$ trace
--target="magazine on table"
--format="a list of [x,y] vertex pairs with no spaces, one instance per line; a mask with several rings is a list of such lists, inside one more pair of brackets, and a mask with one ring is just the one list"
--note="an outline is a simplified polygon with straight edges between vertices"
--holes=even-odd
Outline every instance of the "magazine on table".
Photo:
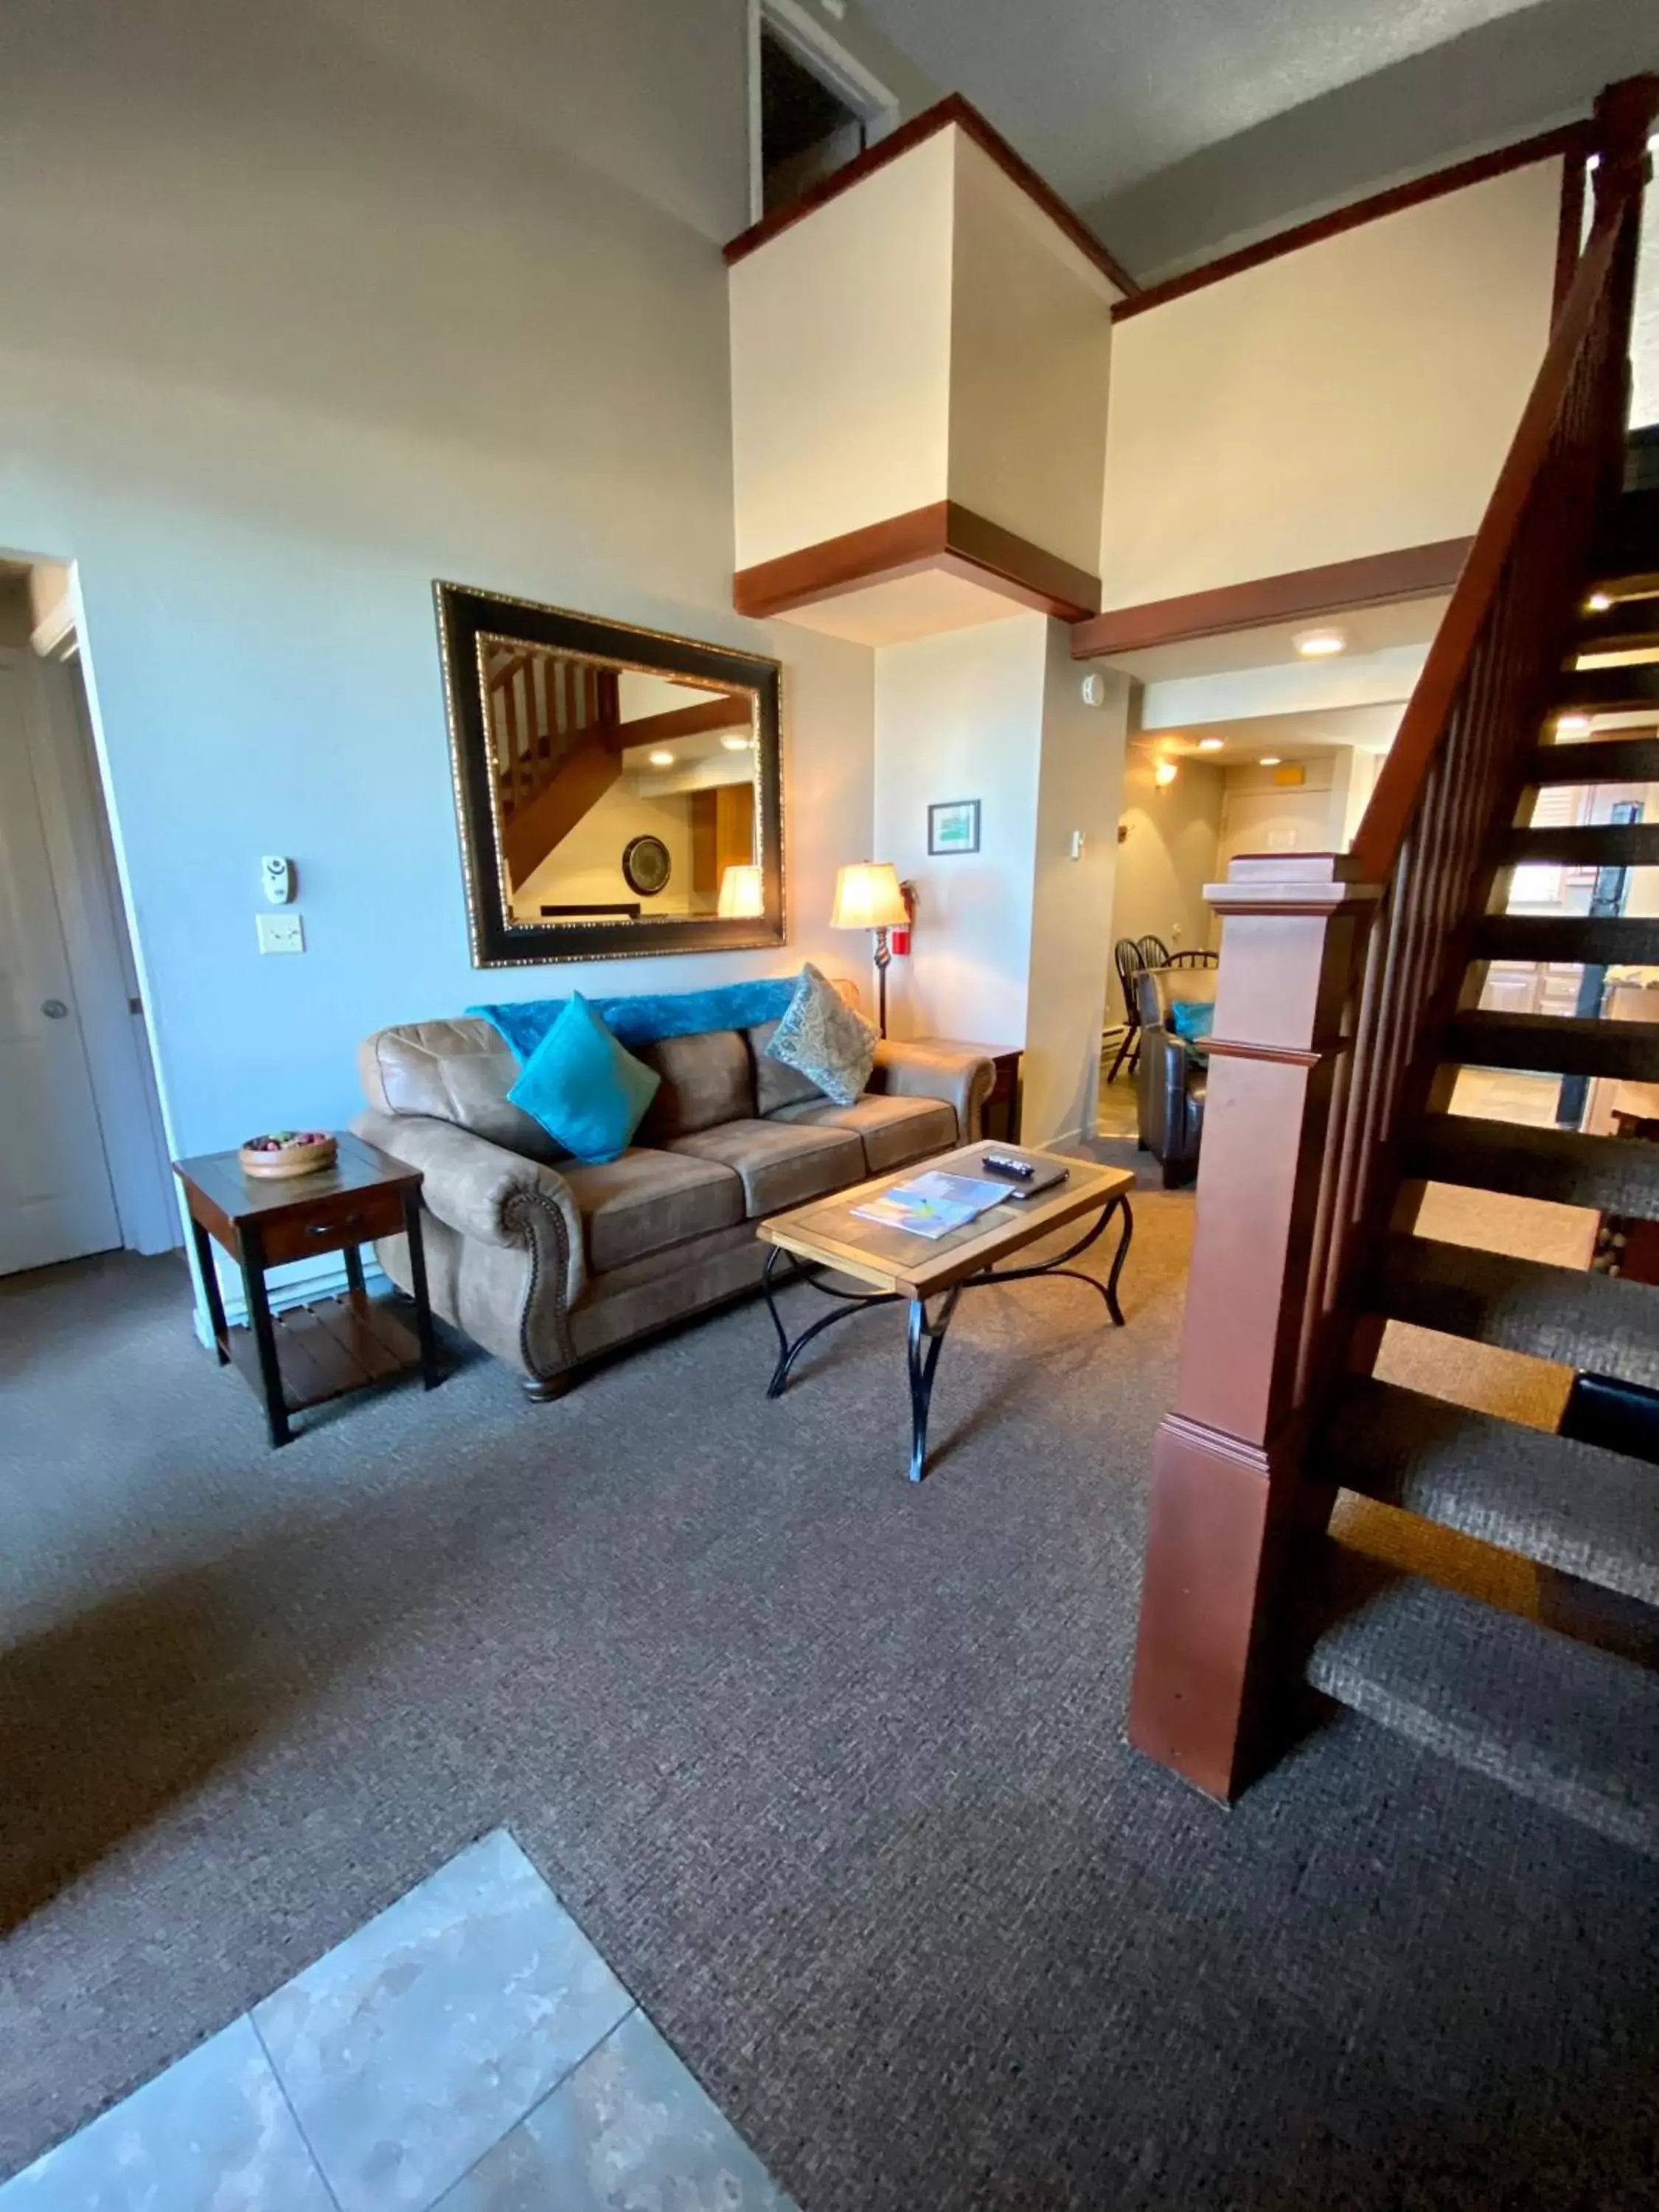
[[979,1216],[1011,1196],[1007,1183],[935,1170],[925,1173],[851,1209],[856,1217],[934,1241],[968,1225]]

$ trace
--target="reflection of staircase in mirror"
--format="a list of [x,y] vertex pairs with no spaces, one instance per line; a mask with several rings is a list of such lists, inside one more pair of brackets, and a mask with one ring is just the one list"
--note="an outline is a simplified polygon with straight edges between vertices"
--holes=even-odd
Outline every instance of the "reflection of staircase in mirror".
[[485,671],[505,862],[510,881],[522,884],[615,782],[621,772],[623,743],[617,672],[568,657],[506,647],[492,649]]

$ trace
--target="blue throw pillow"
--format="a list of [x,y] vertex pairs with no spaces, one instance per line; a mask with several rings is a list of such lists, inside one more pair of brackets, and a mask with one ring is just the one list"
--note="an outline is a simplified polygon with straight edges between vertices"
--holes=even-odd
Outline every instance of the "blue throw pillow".
[[615,1160],[625,1151],[660,1084],[660,1077],[621,1046],[584,998],[575,994],[532,1053],[508,1094],[509,1101],[532,1116],[558,1143],[580,1161],[594,1164]]
[[1170,1006],[1170,1019],[1175,1030],[1186,1045],[1190,1057],[1200,1061],[1207,1058],[1207,1051],[1203,1042],[1212,1032],[1214,1012],[1214,1000],[1174,1000]]

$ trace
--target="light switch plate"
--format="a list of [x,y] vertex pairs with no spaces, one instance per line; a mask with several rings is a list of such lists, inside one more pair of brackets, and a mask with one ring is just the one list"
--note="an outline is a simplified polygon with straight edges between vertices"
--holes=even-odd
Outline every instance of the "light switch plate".
[[301,954],[305,949],[302,918],[297,912],[280,911],[255,915],[259,951],[263,954],[283,953]]

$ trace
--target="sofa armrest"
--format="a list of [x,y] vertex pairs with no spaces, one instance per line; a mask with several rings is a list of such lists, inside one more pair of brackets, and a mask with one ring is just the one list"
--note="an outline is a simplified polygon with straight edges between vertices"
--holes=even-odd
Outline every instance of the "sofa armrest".
[[869,1089],[888,1095],[932,1097],[951,1105],[957,1115],[959,1140],[969,1143],[981,1134],[981,1110],[995,1083],[994,1064],[988,1057],[971,1050],[934,1045],[883,1040],[878,1043]]
[[423,1174],[422,1200],[427,1210],[460,1235],[492,1245],[532,1250],[538,1273],[562,1281],[564,1305],[574,1305],[586,1285],[582,1222],[574,1194],[555,1169],[525,1158],[440,1118],[368,1110],[355,1117],[354,1133]]

